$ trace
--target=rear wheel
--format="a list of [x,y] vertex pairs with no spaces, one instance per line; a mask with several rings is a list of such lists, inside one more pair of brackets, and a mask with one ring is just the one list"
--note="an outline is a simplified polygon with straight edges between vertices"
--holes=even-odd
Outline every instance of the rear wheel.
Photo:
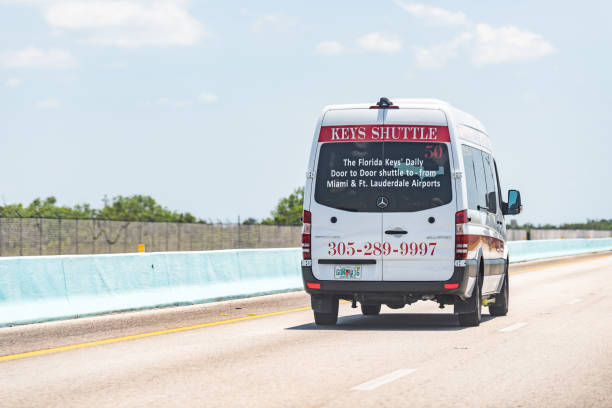
[[503,316],[507,315],[509,308],[509,290],[508,271],[508,267],[506,264],[506,271],[504,275],[504,281],[501,290],[499,294],[495,295],[495,302],[489,305],[489,311],[490,315],[495,316]]
[[373,305],[371,304],[367,305],[361,304],[361,310],[363,315],[379,315],[381,310],[381,304],[377,304]]
[[481,319],[481,313],[482,299],[481,292],[480,275],[476,276],[476,280],[473,291],[472,296],[467,300],[473,308],[470,312],[466,313],[462,313],[458,315],[460,325],[464,327],[468,327],[479,326]]

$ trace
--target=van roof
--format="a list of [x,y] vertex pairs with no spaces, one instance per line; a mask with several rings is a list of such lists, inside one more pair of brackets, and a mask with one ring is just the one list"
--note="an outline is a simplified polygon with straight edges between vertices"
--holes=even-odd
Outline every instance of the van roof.
[[[454,107],[447,102],[438,99],[430,98],[389,98],[393,103],[401,108],[413,108],[434,109],[438,109],[450,114],[457,123],[474,129],[488,136],[486,130],[481,122],[473,116],[461,110]],[[367,109],[375,103],[359,103],[357,104],[351,104],[329,105],[324,108],[323,113],[332,110],[359,109]]]

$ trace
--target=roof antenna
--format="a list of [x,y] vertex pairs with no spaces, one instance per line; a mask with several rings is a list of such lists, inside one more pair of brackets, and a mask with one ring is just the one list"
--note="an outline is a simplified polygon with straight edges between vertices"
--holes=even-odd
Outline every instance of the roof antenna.
[[382,108],[391,106],[394,104],[386,97],[381,97],[379,101],[375,104],[378,106]]
[[385,97],[381,97],[379,101],[375,104],[377,105],[370,106],[370,109],[398,109],[399,107],[393,104],[393,102],[389,100],[389,99]]

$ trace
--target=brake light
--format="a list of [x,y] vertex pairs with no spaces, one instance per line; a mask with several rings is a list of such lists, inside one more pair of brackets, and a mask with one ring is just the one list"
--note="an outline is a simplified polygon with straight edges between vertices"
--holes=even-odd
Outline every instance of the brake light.
[[320,283],[311,283],[309,282],[306,284],[308,288],[313,289],[320,289]]
[[469,239],[467,234],[464,234],[465,230],[465,225],[468,220],[467,214],[467,210],[463,210],[456,213],[456,237],[455,260],[462,260],[467,259],[468,251],[468,247]]
[[382,106],[372,105],[374,106],[370,106],[370,109],[399,109],[399,106],[394,105]]
[[303,259],[311,259],[311,212],[304,210],[303,215],[302,243]]
[[467,210],[463,210],[456,213],[456,224],[464,224],[468,222],[468,212]]
[[453,283],[451,284],[444,284],[444,289],[456,289],[460,286],[459,285],[458,283]]

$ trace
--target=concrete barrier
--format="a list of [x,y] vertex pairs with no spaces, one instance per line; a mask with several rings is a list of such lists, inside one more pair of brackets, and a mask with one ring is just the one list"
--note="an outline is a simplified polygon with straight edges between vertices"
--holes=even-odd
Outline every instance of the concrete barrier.
[[302,250],[298,248],[282,249],[259,249],[131,254],[27,257],[14,257],[0,258],[0,326],[46,321],[121,311],[163,306],[191,304],[294,290],[302,287],[299,258]]
[[516,241],[508,242],[510,258],[510,263],[541,259],[595,252],[612,250],[612,238],[600,238],[598,239],[566,239],[544,240]]
[[508,241],[515,241],[526,240],[527,238],[527,233],[525,230],[509,229],[508,229],[506,233],[508,234],[506,236]]
[[[0,326],[30,323],[137,309],[208,302],[218,300],[253,296],[301,289],[300,248],[262,249],[99,255],[80,255],[0,258]],[[602,239],[589,239],[509,242],[510,260],[514,262],[608,250],[612,250],[612,238]]]

